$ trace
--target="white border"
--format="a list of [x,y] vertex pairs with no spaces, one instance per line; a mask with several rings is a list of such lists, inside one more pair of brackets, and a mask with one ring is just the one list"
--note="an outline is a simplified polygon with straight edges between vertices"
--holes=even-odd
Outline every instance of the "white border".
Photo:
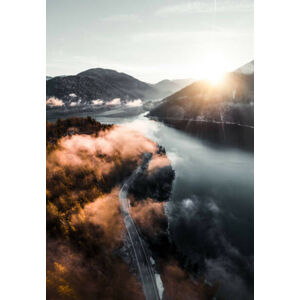
[[[0,119],[1,159],[1,211],[0,224],[1,232],[0,263],[1,280],[0,299],[45,299],[45,293],[45,104],[45,1],[37,0],[24,1],[18,0],[2,2],[0,11],[1,49],[1,67],[0,71],[1,93],[1,115]],[[299,5],[297,1],[288,0],[284,1],[265,0],[255,2],[255,299],[296,299],[299,294],[298,283],[299,273],[299,218],[299,157],[300,153],[299,130],[299,53]]]
[[299,10],[300,6],[298,1],[277,1],[266,0],[255,2],[255,259],[255,299],[299,299],[299,265],[300,244],[299,240],[300,200],[298,189],[300,185],[299,170],[300,141],[299,126],[299,85],[299,73],[300,69],[299,60],[300,53],[299,44]]
[[0,299],[45,299],[46,283],[45,259],[46,255],[45,238],[45,116],[45,38],[46,4],[44,0],[1,1],[0,14],[1,45],[0,66],[1,97],[0,136],[1,200],[0,231],[1,229],[0,264],[1,280]]

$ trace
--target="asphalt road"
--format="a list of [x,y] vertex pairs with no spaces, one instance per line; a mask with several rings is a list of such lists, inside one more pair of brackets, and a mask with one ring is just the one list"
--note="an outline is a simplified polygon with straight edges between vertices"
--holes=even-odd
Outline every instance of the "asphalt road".
[[119,198],[121,209],[124,219],[125,224],[128,234],[129,243],[133,250],[134,256],[133,258],[139,273],[141,281],[144,294],[147,300],[160,300],[160,299],[153,269],[147,249],[142,239],[139,234],[131,216],[127,198],[128,192],[130,185],[143,169],[146,168],[151,158],[151,154],[145,154],[142,165],[126,180],[119,193]]

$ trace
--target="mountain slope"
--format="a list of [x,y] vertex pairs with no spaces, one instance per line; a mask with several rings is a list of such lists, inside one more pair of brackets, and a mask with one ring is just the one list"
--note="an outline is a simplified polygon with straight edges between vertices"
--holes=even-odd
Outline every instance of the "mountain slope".
[[175,83],[178,85],[182,88],[186,87],[186,86],[191,84],[196,81],[196,80],[192,78],[189,78],[185,79],[175,79],[171,81]]
[[[164,99],[161,104],[150,111],[149,116],[155,118],[180,129],[202,136],[214,135],[214,139],[220,138],[222,142],[226,142],[224,136],[224,128],[230,131],[227,135],[226,140],[234,131],[238,132],[237,136],[232,138],[238,143],[242,140],[248,146],[252,147],[253,142],[249,140],[253,138],[254,114],[254,73],[246,74],[239,70],[227,74],[222,83],[214,85],[206,81],[197,81],[168,97]],[[236,127],[243,128],[249,128],[242,131]],[[248,131],[245,136],[244,131]]]
[[176,92],[195,81],[194,79],[183,79],[171,80],[165,79],[153,85],[152,86],[156,88],[162,92],[167,93],[165,94],[170,95]]
[[253,107],[253,93],[254,89],[253,84],[253,75],[247,75],[234,73],[230,73],[227,77],[223,85],[219,86],[213,86],[204,81],[198,81],[164,99],[161,104],[150,112],[150,115],[162,118],[196,119],[200,120],[234,122],[246,125],[253,126],[253,118],[251,114],[243,116],[238,114],[238,111],[241,111],[243,106],[248,107]]
[[179,85],[172,81],[167,79],[165,79],[153,85],[153,87],[154,87],[160,90],[166,91],[170,91],[171,93],[169,94],[171,94],[181,89],[180,85]]
[[160,95],[160,91],[150,85],[124,73],[120,73],[116,71],[107,69],[96,68],[94,69],[90,69],[73,76],[55,77],[46,81],[46,91],[47,97],[53,96],[62,100],[66,103],[80,99],[82,103],[91,103],[92,100],[100,99],[105,101],[109,101],[115,98],[121,98],[121,100],[145,99],[159,97]]
[[254,72],[254,60],[253,60],[248,63],[242,66],[236,70],[235,71],[235,72],[243,74],[253,74]]

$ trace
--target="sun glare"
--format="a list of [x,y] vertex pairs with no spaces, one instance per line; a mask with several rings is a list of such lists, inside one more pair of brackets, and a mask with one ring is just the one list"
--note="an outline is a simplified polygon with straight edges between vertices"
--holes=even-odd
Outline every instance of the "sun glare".
[[214,85],[218,84],[222,82],[227,71],[227,64],[225,60],[221,55],[215,54],[211,54],[207,56],[206,56],[201,67],[201,74],[202,79],[207,80],[212,84]]
[[221,83],[224,77],[225,74],[226,73],[218,70],[212,70],[212,71],[207,73],[206,79],[212,84],[215,85]]

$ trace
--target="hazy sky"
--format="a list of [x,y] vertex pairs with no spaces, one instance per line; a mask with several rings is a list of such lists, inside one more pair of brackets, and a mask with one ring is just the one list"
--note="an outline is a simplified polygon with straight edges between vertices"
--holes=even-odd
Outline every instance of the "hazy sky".
[[194,1],[172,0],[70,0],[47,0],[47,75],[53,76],[75,74],[89,68],[99,67],[113,69],[127,73],[143,81],[154,82],[167,78],[171,79],[192,77],[199,79],[203,76],[212,59],[216,58],[225,69],[234,69],[253,59],[253,0],[204,0]]

